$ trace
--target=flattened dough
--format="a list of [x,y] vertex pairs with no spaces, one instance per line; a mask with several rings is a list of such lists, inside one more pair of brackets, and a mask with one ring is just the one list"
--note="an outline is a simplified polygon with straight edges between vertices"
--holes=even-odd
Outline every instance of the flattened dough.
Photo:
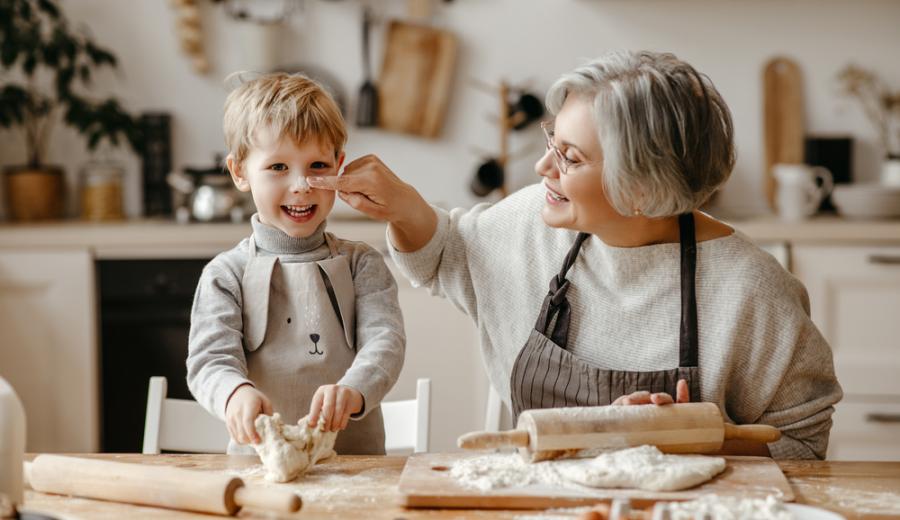
[[572,482],[590,487],[607,488],[634,488],[657,491],[675,491],[693,487],[711,479],[723,471],[726,466],[725,458],[696,455],[668,455],[661,452],[654,446],[645,445],[621,450],[603,453],[592,459],[575,463],[562,463],[556,469],[563,478]]
[[324,427],[324,418],[321,418],[316,428],[309,428],[305,417],[296,425],[284,424],[279,414],[275,412],[272,416],[260,415],[255,419],[255,427],[262,440],[259,444],[252,444],[266,469],[266,479],[277,482],[288,482],[302,474],[319,461],[335,455],[333,446],[338,432],[325,432]]

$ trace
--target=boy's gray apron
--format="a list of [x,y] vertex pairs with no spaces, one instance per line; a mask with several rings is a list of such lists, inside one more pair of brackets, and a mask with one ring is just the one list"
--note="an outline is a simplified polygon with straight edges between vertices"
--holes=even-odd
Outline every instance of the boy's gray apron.
[[[313,262],[281,262],[277,256],[258,256],[253,236],[249,241],[249,259],[242,280],[244,345],[249,377],[256,387],[270,399],[276,412],[280,413],[285,423],[294,423],[308,414],[312,396],[321,385],[338,383],[355,359],[355,291],[347,257],[338,254],[332,234],[326,233],[325,238],[330,250],[329,258]],[[384,427],[380,407],[370,411],[361,421],[351,420],[346,429],[338,434],[334,449],[340,454],[384,454]]]
[[549,294],[545,297],[535,328],[518,355],[512,370],[510,383],[513,414],[516,419],[523,410],[540,408],[609,405],[620,396],[643,390],[654,392],[666,392],[675,397],[677,380],[686,378],[692,399],[699,399],[698,333],[695,288],[696,244],[693,215],[689,213],[679,216],[681,260],[681,314],[679,355],[679,367],[666,370],[641,372],[599,369],[571,354],[567,349],[570,308],[566,295],[570,283],[566,278],[567,272],[573,265],[583,243],[589,235],[580,232],[565,259],[560,273],[551,280]]

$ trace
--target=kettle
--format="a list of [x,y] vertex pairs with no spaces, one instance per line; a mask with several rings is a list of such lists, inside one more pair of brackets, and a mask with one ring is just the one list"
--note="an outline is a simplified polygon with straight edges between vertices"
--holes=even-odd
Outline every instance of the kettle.
[[4,378],[0,376],[0,518],[17,518],[18,507],[22,504],[24,495],[23,486],[23,469],[25,445],[25,434],[26,426],[24,409],[16,393],[12,387]]
[[247,206],[252,203],[246,194],[236,189],[221,162],[221,156],[216,155],[215,166],[204,168],[185,167],[184,172],[172,172],[167,177],[167,182],[174,190],[182,195],[182,204],[176,204],[176,218],[180,221],[186,221],[192,218],[197,221],[206,222],[229,219],[234,222],[243,221],[248,213]]

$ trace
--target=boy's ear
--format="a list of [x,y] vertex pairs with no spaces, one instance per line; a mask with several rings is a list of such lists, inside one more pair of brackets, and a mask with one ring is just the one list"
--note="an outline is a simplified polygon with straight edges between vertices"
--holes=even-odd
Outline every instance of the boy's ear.
[[241,169],[241,165],[235,160],[233,154],[229,154],[226,158],[226,165],[230,173],[232,179],[236,187],[239,191],[246,192],[250,191],[250,185],[248,180]]

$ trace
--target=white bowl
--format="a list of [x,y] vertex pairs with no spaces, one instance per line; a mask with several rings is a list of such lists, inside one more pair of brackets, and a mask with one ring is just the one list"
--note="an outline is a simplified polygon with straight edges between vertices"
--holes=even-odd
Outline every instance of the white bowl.
[[832,200],[839,213],[843,216],[850,218],[869,219],[900,218],[900,187],[890,186],[875,183],[839,185],[835,187],[832,196]]

